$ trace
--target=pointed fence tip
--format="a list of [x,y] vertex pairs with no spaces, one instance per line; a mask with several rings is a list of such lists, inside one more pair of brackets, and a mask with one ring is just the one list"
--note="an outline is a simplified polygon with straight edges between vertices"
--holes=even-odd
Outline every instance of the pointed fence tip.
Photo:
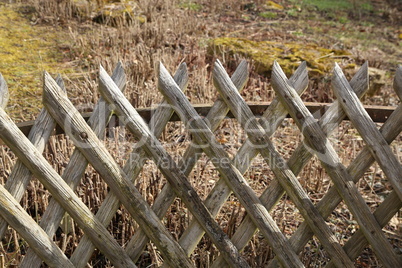
[[1,108],[5,108],[7,105],[9,98],[9,93],[7,84],[4,78],[0,72],[0,106]]
[[287,81],[287,77],[282,68],[278,62],[279,61],[274,60],[273,66],[272,69],[272,77],[273,79],[283,77],[281,78],[286,78]]
[[162,62],[161,60],[159,63],[159,69],[158,71],[159,75],[163,75],[161,74],[165,75],[166,73],[170,75],[168,71]]
[[102,65],[101,63],[99,66],[99,73],[106,72],[103,66]]

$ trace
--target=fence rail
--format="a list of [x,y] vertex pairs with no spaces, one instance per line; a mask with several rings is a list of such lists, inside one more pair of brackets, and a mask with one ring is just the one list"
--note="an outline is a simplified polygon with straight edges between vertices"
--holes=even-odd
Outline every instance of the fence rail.
[[[395,111],[396,107],[392,106],[364,105],[364,109],[366,110],[373,122],[382,123],[386,122],[390,115]],[[330,107],[332,103],[304,102],[308,110],[313,114],[316,119],[319,119]],[[256,117],[261,117],[271,104],[271,102],[247,102],[247,104]],[[148,124],[157,108],[145,107],[143,108],[136,108],[137,111]],[[213,104],[193,104],[194,108],[199,115],[204,117],[209,113],[213,106]],[[33,119],[32,121],[25,121],[17,124],[18,128],[27,136],[35,123]],[[119,118],[114,113],[111,118],[108,126],[114,126],[119,125]],[[181,120],[177,113],[173,113],[168,122],[177,122]],[[64,134],[64,130],[57,124],[55,130],[52,134]],[[86,112],[81,114],[85,120],[88,121],[92,114],[91,112]],[[229,111],[225,118],[231,119],[234,118],[234,115]],[[349,118],[345,116],[344,120],[349,120]],[[290,114],[286,116],[290,119]]]
[[[187,67],[182,63],[173,78],[161,63],[159,70],[158,87],[165,99],[156,109],[134,109],[123,94],[126,78],[122,67],[119,63],[110,77],[101,66],[99,76],[99,87],[102,96],[91,114],[82,116],[67,98],[61,78],[54,80],[48,73],[44,75],[43,109],[35,121],[16,125],[4,111],[8,98],[8,90],[4,79],[0,74],[0,138],[17,156],[18,160],[5,184],[0,186],[0,236],[3,237],[8,225],[17,231],[30,247],[20,267],[39,267],[43,261],[50,266],[65,267],[85,267],[96,247],[117,267],[134,267],[148,242],[152,241],[163,257],[165,266],[180,267],[194,267],[189,257],[205,234],[221,253],[211,267],[249,267],[241,252],[258,229],[276,254],[269,266],[303,267],[299,254],[314,235],[332,259],[327,266],[354,267],[354,261],[368,243],[384,267],[402,267],[402,259],[393,249],[382,229],[402,207],[402,165],[388,146],[402,131],[402,103],[397,108],[365,106],[359,100],[368,89],[368,67],[365,63],[351,81],[347,81],[339,66],[335,66],[331,85],[338,99],[331,104],[319,104],[303,103],[300,96],[308,86],[307,66],[303,62],[288,80],[278,64],[274,63],[271,83],[278,97],[270,103],[258,104],[245,102],[239,93],[245,85],[248,77],[247,63],[242,61],[231,78],[218,60],[214,65],[213,81],[221,97],[212,105],[193,106],[183,93],[188,81]],[[394,189],[372,214],[355,184],[376,160]],[[344,166],[328,137],[345,118],[349,119],[367,145],[348,167]],[[110,121],[120,121],[138,139],[124,168],[118,165],[106,148],[101,138]],[[95,216],[74,192],[82,177],[88,164],[92,165],[110,187],[110,191]],[[314,155],[316,156],[334,184],[316,205],[296,177]],[[180,161],[175,162],[158,140],[168,121],[182,120],[194,140]],[[45,145],[56,128],[56,133],[65,133],[74,143],[75,149],[62,175],[58,174],[42,155]],[[144,160],[149,158],[153,160],[168,182],[154,200],[151,208],[134,185],[141,171]],[[49,191],[53,197],[38,224],[19,204],[33,174]],[[269,140],[283,120],[291,116],[305,139],[286,162]],[[203,201],[189,182],[188,177],[203,151],[214,165],[221,178]],[[289,196],[305,220],[288,240],[269,212],[285,193]],[[213,132],[226,117],[236,118],[248,137],[232,160],[217,140]],[[326,219],[343,200],[361,228],[342,246],[326,223]],[[71,216],[85,234],[69,259],[51,239],[66,212]],[[230,239],[214,219],[232,192],[248,214]],[[161,222],[176,197],[182,199],[194,219],[177,242]],[[141,228],[124,247],[120,246],[107,228],[121,203]],[[244,174],[259,153],[275,173],[275,178],[259,197],[248,184]],[[398,67],[393,86],[398,96],[402,98],[402,67]],[[384,122],[379,130],[373,122]]]

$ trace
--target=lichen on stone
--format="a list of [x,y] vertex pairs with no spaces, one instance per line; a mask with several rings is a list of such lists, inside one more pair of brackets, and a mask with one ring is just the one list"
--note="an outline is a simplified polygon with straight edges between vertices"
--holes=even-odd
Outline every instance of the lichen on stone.
[[335,60],[345,56],[350,57],[350,53],[344,50],[330,49],[321,47],[313,43],[280,42],[272,41],[254,41],[244,38],[221,37],[211,41],[209,48],[209,53],[216,55],[221,55],[225,54],[234,55],[239,55],[248,58],[252,60],[258,73],[269,76],[272,69],[273,62],[276,60],[282,67],[286,74],[291,74],[297,68],[302,61],[306,61],[311,74],[323,74],[329,72],[333,67]]

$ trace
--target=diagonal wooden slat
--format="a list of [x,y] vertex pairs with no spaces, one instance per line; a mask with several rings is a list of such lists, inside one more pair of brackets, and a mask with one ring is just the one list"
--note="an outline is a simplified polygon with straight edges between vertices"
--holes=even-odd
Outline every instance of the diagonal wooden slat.
[[[68,99],[66,94],[62,92],[54,81],[49,75],[45,73],[45,84],[43,98],[43,103],[58,124],[62,126],[68,135],[87,160],[97,171],[103,178],[128,211],[140,225],[150,238],[157,246],[170,265],[184,267],[193,267],[192,262],[185,255],[182,249],[165,228],[154,213],[148,204],[128,178],[124,171],[119,167],[102,142],[97,137],[73,105]],[[107,76],[109,80],[108,82],[113,84],[115,90],[122,95],[123,94],[107,73],[101,68],[103,75]],[[97,218],[95,222],[105,228]],[[122,256],[127,256],[125,251]],[[91,241],[95,243],[92,236]],[[99,248],[99,244],[94,245]],[[102,252],[107,256],[107,252]],[[120,252],[123,249],[119,247]],[[68,211],[72,217],[71,212]]]
[[[52,117],[48,113],[44,107],[39,114],[28,136],[28,138],[32,144],[36,147],[39,152],[43,152],[46,144],[51,134],[54,129],[56,124]],[[27,187],[29,182],[32,175],[28,168],[19,160],[17,160],[5,185],[5,187],[14,198],[19,202],[21,199]],[[2,238],[7,228],[7,222],[0,218],[0,238]],[[64,89],[64,85],[60,75],[56,80],[59,85]]]
[[354,183],[352,178],[340,161],[334,149],[321,128],[307,109],[300,98],[286,81],[286,77],[278,64],[275,61],[273,70],[272,83],[274,89],[302,132],[308,147],[314,150],[322,165],[336,186],[343,199],[361,227],[374,250],[376,254],[384,264],[390,267],[396,267],[400,266],[399,261],[383,233],[380,226],[371,213],[365,202]]
[[0,107],[4,109],[6,106],[8,102],[9,98],[9,93],[7,84],[4,78],[0,72]]
[[[170,184],[166,184],[156,198],[152,207],[156,214],[161,218],[165,215],[168,209],[176,196]],[[202,151],[201,149],[190,145],[185,152],[182,159],[179,164],[179,167],[187,177],[190,173],[196,162],[201,155]],[[225,116],[228,110],[222,100],[218,99],[214,104],[207,116],[205,120],[209,122],[212,129],[216,129]],[[137,260],[142,252],[148,240],[142,233],[137,232],[128,244],[126,248],[133,260]],[[242,61],[237,68],[232,77],[232,79],[238,90],[242,90],[248,78],[248,70],[246,61]],[[190,248],[194,248],[197,243],[201,238],[204,233],[204,230],[195,219],[193,222],[194,227],[191,231],[192,237],[188,240],[195,246],[191,247],[180,239],[179,243],[189,256],[192,251]],[[170,105],[165,100],[163,109],[169,109],[170,111],[174,111]],[[162,130],[158,131],[154,131],[155,136],[158,136]],[[150,126],[159,125],[151,120]],[[213,210],[209,212],[214,216],[218,213]],[[208,202],[204,202],[208,209],[209,209]],[[143,158],[140,158],[139,163],[143,162]],[[220,195],[222,195],[223,191],[219,191]],[[136,177],[139,173],[139,171],[135,175]]]
[[218,60],[214,65],[213,76],[215,85],[223,99],[224,99],[237,119],[241,124],[252,143],[259,149],[260,153],[266,161],[285,190],[321,243],[335,262],[340,267],[354,267],[353,263],[348,257],[320,214],[299,182],[296,177],[287,165],[285,161],[276,150],[270,140],[270,135],[265,132],[240,94],[234,89],[234,85],[230,81],[226,72]]
[[260,230],[269,241],[269,242],[279,257],[283,265],[302,267],[303,265],[300,260],[290,247],[286,239],[266,209],[260,202],[255,194],[239,171],[231,162],[229,157],[219,144],[215,139],[214,135],[204,121],[198,115],[185,96],[178,88],[174,81],[162,64],[160,64],[159,77],[159,89],[165,97],[178,112],[188,128],[190,132],[196,140],[197,144],[201,146],[207,155],[235,194],[241,203],[250,214],[253,220]]
[[[142,167],[141,163],[145,163],[146,156],[144,151],[142,150],[141,145],[137,144],[130,155],[129,161],[124,166],[123,170],[132,181],[134,181],[140,173]],[[112,193],[109,193],[104,200],[99,209],[96,216],[105,226],[109,224],[121,203],[117,197]],[[86,235],[85,234],[71,257],[71,261],[78,267],[84,267],[93,253],[94,247]],[[150,124],[156,136],[160,136],[172,113],[172,109],[162,102],[156,110]],[[175,81],[179,84],[181,89],[185,90],[188,80],[188,75],[185,62],[179,66],[179,67],[175,75]],[[149,239],[143,231],[140,230],[134,234],[143,236],[143,245],[138,240],[134,244],[140,247],[139,251],[142,252]],[[135,263],[137,259],[133,255],[133,253],[129,243],[126,247],[126,251]],[[156,213],[160,218],[164,217]]]
[[[369,151],[368,148],[364,148],[350,165],[347,169],[348,173],[352,176],[355,183],[362,177],[364,173],[372,164],[374,160]],[[400,105],[380,129],[388,143],[391,143],[398,135],[402,130],[402,105]],[[332,187],[317,205],[317,207],[323,217],[327,218],[342,200],[337,191],[336,187]],[[290,239],[291,244],[295,249],[299,253],[311,238],[313,234],[306,224],[307,223],[302,223]],[[400,207],[399,198],[394,199],[395,193],[386,198],[388,206],[386,210],[382,205],[375,214],[381,215],[381,222],[384,222],[383,217],[388,218],[388,222]],[[345,248],[348,254],[353,260],[360,253],[357,249],[362,247],[359,241],[359,247],[353,248],[353,252],[357,254],[350,254],[349,248]],[[296,149],[289,162],[296,156],[300,156],[300,148],[306,148],[302,145]],[[324,130],[328,128],[322,122],[326,122],[325,118],[327,114],[324,114],[323,118],[319,119],[319,123]],[[337,113],[345,115],[344,111],[338,107],[338,100],[332,105],[336,105]],[[275,259],[268,267],[277,267]],[[339,122],[334,124],[328,125],[333,127],[338,126]],[[356,94],[360,96],[359,91],[355,90]],[[359,235],[362,235],[361,230],[358,230]],[[353,88],[353,80],[350,83]],[[385,223],[380,226],[385,226]],[[376,215],[377,221],[379,219]],[[363,239],[365,241],[364,236]]]
[[[204,203],[210,211],[213,216],[216,216],[223,205],[231,193],[230,189],[223,179],[220,179],[215,185],[208,195]],[[192,221],[181,237],[179,242],[187,252],[189,254],[191,254],[202,237],[203,232],[196,221]],[[245,150],[244,148],[251,143],[246,143],[241,148],[239,152],[236,155],[233,161],[234,165],[238,168],[241,173],[245,173],[251,161],[257,154],[250,155],[253,151],[251,147]],[[271,128],[276,128],[280,123],[282,119],[286,116],[286,113],[281,113],[280,104],[279,102],[274,100],[268,110],[264,114],[264,118],[267,118],[274,126]],[[303,92],[307,87],[307,80],[308,82],[306,67],[305,63],[302,63],[291,78],[294,82],[299,93]],[[228,113],[229,109],[223,100],[219,99],[218,100],[221,111],[216,117],[220,118],[224,116],[224,113]],[[213,122],[209,125],[213,132],[218,126],[219,122],[209,120],[215,117],[213,113],[207,115],[207,122]],[[221,266],[225,265],[225,262],[221,256],[218,257],[222,262]],[[196,149],[192,146],[190,149],[194,148],[193,151],[198,151],[199,154],[202,149]],[[236,80],[232,78],[232,80],[236,87],[239,88],[236,84]],[[184,154],[184,158],[191,154],[187,152]],[[193,159],[190,155],[189,159]],[[245,161],[248,164],[244,165]],[[192,167],[195,163],[193,162]]]
[[[335,101],[329,108],[327,112],[321,117],[319,122],[326,134],[328,134],[333,131],[336,126],[341,122],[346,115],[343,111],[338,109],[338,103]],[[233,234],[232,240],[239,249],[244,248],[252,237],[256,229],[256,228],[251,219],[247,216],[243,221],[234,235]],[[313,155],[301,144],[296,149],[290,158],[287,163],[294,174],[298,174]],[[277,180],[274,180],[261,195],[260,198],[261,202],[270,210],[280,199],[284,192],[283,188]],[[355,75],[351,81],[351,85],[359,96],[361,96],[368,90],[368,68],[366,62]],[[254,152],[253,157],[257,154],[257,148],[253,148],[249,142],[245,142],[239,151],[235,158],[235,164],[237,158],[244,159],[243,152]],[[275,100],[280,108],[274,108],[273,112],[270,111],[271,107],[264,113],[264,117],[273,122],[276,122],[271,115],[279,110],[282,111],[283,116],[287,114],[286,109],[282,106],[276,97]],[[218,268],[224,265],[222,260],[219,256],[212,267]],[[271,124],[266,124],[264,128],[267,133],[273,134],[273,128]],[[300,93],[296,82],[295,84],[291,77],[288,82]],[[314,233],[309,228],[307,223],[303,222],[302,227],[304,224],[306,231],[310,230],[310,234],[309,239]],[[299,240],[295,239],[290,241],[294,250],[298,249],[294,244]],[[296,251],[298,254],[299,250]]]
[[377,162],[391,183],[394,189],[402,201],[402,167],[398,159],[396,158],[388,144],[377,128],[375,124],[365,110],[363,106],[357,98],[347,81],[343,73],[338,64],[335,65],[332,82],[332,87],[337,98],[341,100],[340,103],[355,127],[369,148]]
[[[374,215],[381,227],[384,227],[399,210],[402,206],[402,202],[396,192],[393,190],[374,212]],[[402,130],[402,104],[399,104],[398,108],[394,112],[380,129],[381,133],[389,145],[394,139],[395,139]],[[367,242],[362,231],[358,230],[347,242],[344,247],[350,257],[355,258],[362,252],[367,243]],[[355,160],[349,167],[353,171],[357,169],[351,168],[361,155],[366,155],[366,157],[360,157],[367,160],[362,163],[362,166],[365,165],[365,171],[375,160],[370,151],[366,146]],[[394,89],[402,102],[402,66],[399,66],[396,72],[394,80]],[[334,267],[334,263],[330,262],[327,267]],[[363,175],[362,171],[359,177]]]
[[[22,194],[25,190],[25,185],[21,187],[20,195],[13,190],[20,187],[12,187],[12,185],[20,185],[18,179],[28,181],[31,175],[29,171],[24,174],[15,171],[26,169],[18,159],[7,181],[6,186],[0,185],[0,208],[1,212],[0,225],[0,237],[4,237],[3,236],[9,223],[41,256],[45,260],[48,265],[53,266],[74,267],[68,259],[39,226],[25,211],[18,202],[21,198]],[[4,109],[8,101],[9,94],[6,82],[0,73],[0,108]],[[43,133],[37,130],[42,118],[45,117],[42,111],[35,123],[30,134],[30,140],[37,145],[40,146],[40,141],[34,139],[42,136],[35,134]],[[43,134],[44,135],[43,139],[47,140],[46,130]],[[54,127],[54,123],[50,130],[51,131]],[[11,194],[9,191],[11,187]],[[17,167],[19,164],[20,168]]]
[[[52,267],[75,267],[68,259],[56,244],[49,237],[32,218],[21,206],[7,190],[0,184],[0,209],[1,215],[21,236],[36,252],[45,262],[47,264]],[[1,110],[0,114],[4,112]]]
[[[118,92],[113,82],[104,70],[101,67],[100,75],[100,79],[105,86],[100,88],[101,93],[104,98],[115,105],[116,113],[124,119],[127,129],[131,131],[136,137],[141,138],[144,142],[144,149],[148,155],[152,157],[155,163],[172,186],[177,196],[179,196],[193,215],[200,223],[215,245],[225,257],[226,261],[235,267],[248,267],[248,264],[240,256],[237,250],[233,245],[230,240],[211,216],[209,212],[205,207],[200,198],[192,187],[184,174],[180,170],[172,158],[164,149],[160,143],[150,131],[148,127],[144,121],[121,92]],[[173,79],[169,76],[177,87]],[[183,94],[179,87],[179,91]]]
[[[62,176],[64,180],[72,189],[76,189],[84,173],[88,163],[84,157],[77,148],[76,148],[71,156],[69,161]],[[46,210],[41,219],[40,225],[49,236],[52,237],[56,231],[65,212],[62,206],[54,199],[51,199],[46,209]],[[98,137],[103,135],[106,126],[112,113],[107,104],[102,98],[100,98],[88,122]],[[20,267],[27,267],[31,268],[36,267],[40,267],[41,263],[40,258],[31,250],[29,248],[27,253],[20,265]],[[122,65],[118,63],[112,75],[113,79],[122,91],[124,90],[126,79]],[[48,113],[46,109],[44,109],[47,116],[53,123],[54,126],[56,123],[52,117]],[[72,259],[73,265],[77,265]]]
[[[86,233],[91,236],[92,240],[96,245],[116,266],[127,267],[135,267],[135,265],[121,247],[117,243],[109,232],[97,221],[92,213],[85,205],[75,194],[59,175],[36,149],[14,123],[9,116],[5,113],[3,109],[0,109],[0,128],[3,128],[0,132],[0,137],[14,153],[32,173],[49,191],[52,195],[74,219],[83,230]],[[57,85],[53,80],[54,84]]]

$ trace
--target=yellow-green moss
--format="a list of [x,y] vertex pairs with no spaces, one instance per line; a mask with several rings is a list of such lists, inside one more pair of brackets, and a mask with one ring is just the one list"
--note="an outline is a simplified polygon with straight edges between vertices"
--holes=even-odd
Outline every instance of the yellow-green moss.
[[42,84],[41,79],[44,70],[54,74],[59,73],[64,73],[69,70],[62,62],[62,53],[59,48],[60,44],[66,34],[59,33],[52,29],[31,25],[29,21],[23,17],[10,6],[6,5],[0,5],[0,70],[7,82],[10,93],[10,98],[7,109],[10,115],[16,119],[32,119],[38,112],[42,106],[41,101]]
[[347,51],[341,50],[327,49],[313,44],[285,43],[270,41],[252,41],[247,39],[223,37],[215,39],[211,42],[209,53],[226,54],[236,54],[244,56],[253,60],[255,64],[257,73],[266,75],[270,75],[272,65],[275,60],[279,63],[287,74],[292,73],[299,65],[302,61],[306,61],[311,73],[315,73],[322,74],[329,71],[333,66],[335,60],[334,57],[338,57],[344,55],[351,55]]

